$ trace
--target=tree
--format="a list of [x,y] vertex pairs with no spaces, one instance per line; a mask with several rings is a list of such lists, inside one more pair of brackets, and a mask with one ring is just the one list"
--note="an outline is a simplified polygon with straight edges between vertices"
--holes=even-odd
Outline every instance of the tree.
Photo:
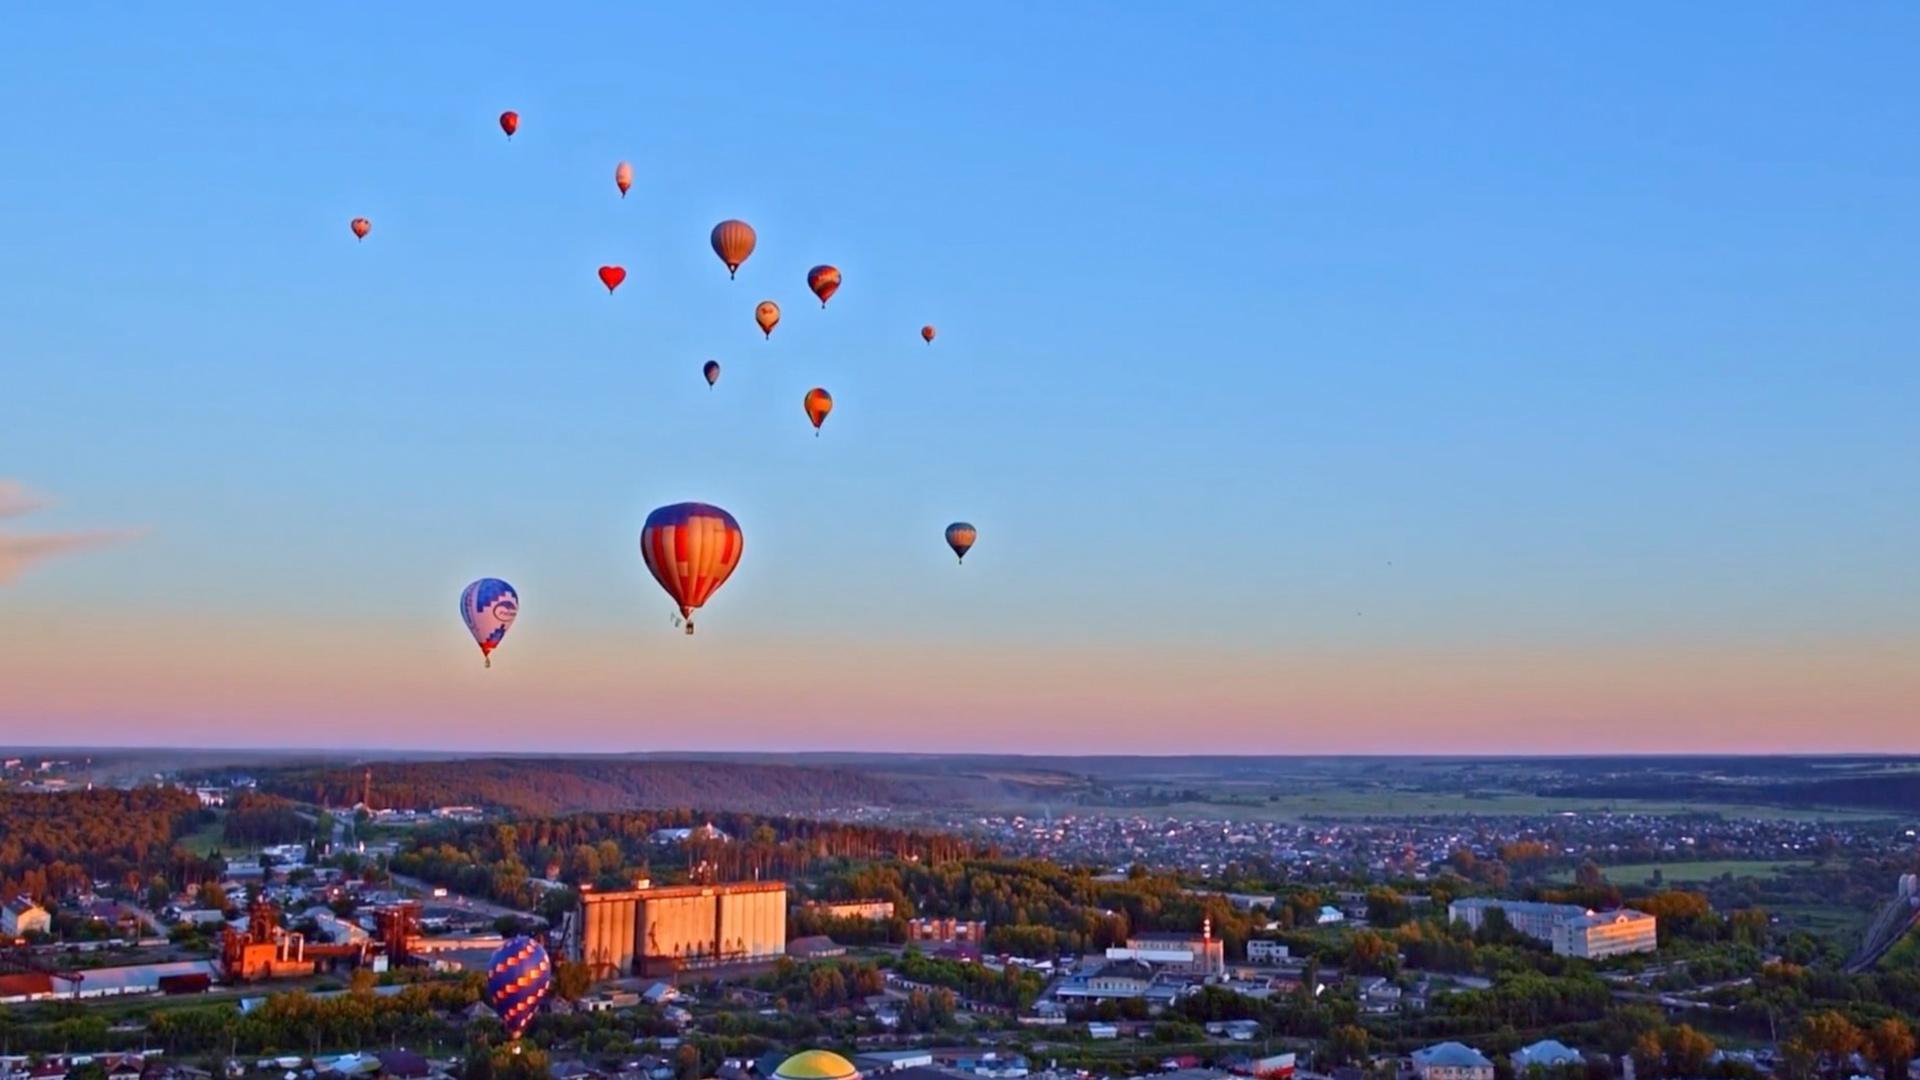
[[1900,1080],[1907,1075],[1910,1063],[1916,1052],[1916,1042],[1913,1030],[1906,1022],[1897,1018],[1885,1018],[1874,1025],[1867,1034],[1866,1041],[1869,1056],[1882,1068],[1884,1080]]
[[1636,1080],[1652,1080],[1663,1075],[1664,1055],[1659,1037],[1655,1032],[1647,1031],[1642,1033],[1634,1040],[1630,1052],[1635,1068]]
[[555,965],[553,979],[553,988],[556,995],[567,1001],[577,1001],[585,995],[592,985],[592,971],[584,962],[561,960]]
[[1365,1060],[1369,1053],[1369,1034],[1364,1028],[1351,1024],[1343,1024],[1333,1028],[1329,1034],[1328,1053],[1332,1063],[1338,1065]]
[[1716,1048],[1714,1042],[1707,1036],[1688,1025],[1683,1024],[1665,1032],[1661,1041],[1666,1057],[1679,1075],[1689,1077],[1702,1076]]
[[1806,1016],[1801,1023],[1798,1036],[1818,1059],[1820,1069],[1839,1075],[1846,1067],[1847,1059],[1863,1046],[1863,1033],[1844,1015],[1832,1009]]
[[1604,872],[1597,862],[1589,858],[1583,860],[1576,871],[1575,878],[1575,884],[1581,888],[1592,889],[1604,888],[1607,882]]

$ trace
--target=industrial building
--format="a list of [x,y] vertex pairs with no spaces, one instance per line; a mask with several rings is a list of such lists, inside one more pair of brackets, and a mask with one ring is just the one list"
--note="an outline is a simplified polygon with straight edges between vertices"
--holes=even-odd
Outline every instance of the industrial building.
[[842,919],[860,919],[878,921],[891,920],[895,911],[894,901],[882,899],[855,899],[848,900],[809,901],[804,905],[807,909],[828,917]]
[[949,918],[919,918],[908,921],[908,940],[936,953],[950,950],[976,958],[982,955],[988,926],[984,921]]
[[616,891],[582,893],[579,914],[579,959],[588,964],[596,978],[667,974],[681,970],[776,959],[785,953],[786,940],[787,888],[784,882],[649,887]]
[[1657,919],[1652,915],[1628,909],[1597,913],[1578,905],[1505,900],[1478,897],[1453,900],[1449,906],[1449,919],[1478,930],[1485,924],[1488,911],[1500,910],[1511,928],[1530,938],[1549,943],[1556,955],[1593,959],[1657,949]]
[[1201,977],[1223,975],[1226,970],[1223,941],[1211,937],[1210,919],[1203,922],[1203,930],[1197,935],[1187,932],[1137,934],[1130,937],[1126,948],[1109,948],[1105,954],[1110,961],[1136,960],[1152,965],[1157,971]]

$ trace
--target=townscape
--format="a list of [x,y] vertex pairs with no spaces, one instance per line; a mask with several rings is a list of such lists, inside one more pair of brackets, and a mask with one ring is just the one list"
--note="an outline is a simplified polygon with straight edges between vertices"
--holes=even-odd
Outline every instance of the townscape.
[[[495,804],[413,802],[404,786],[382,799],[379,765],[361,765],[351,803],[290,798],[303,773],[271,765],[168,773],[110,787],[90,783],[91,760],[8,758],[0,873],[7,883],[0,1067],[24,1077],[546,1076],[692,1080],[914,1073],[913,1077],[1388,1076],[1465,1080],[1524,1075],[1779,1076],[1904,1072],[1912,1053],[1907,1019],[1920,1000],[1913,818],[1575,812],[1414,820],[1239,821],[1139,814],[965,815],[938,829],[921,806],[888,823],[875,806],[805,818],[689,807],[524,817]],[[487,1000],[500,953],[536,944],[552,957],[523,1030],[503,1029]]]

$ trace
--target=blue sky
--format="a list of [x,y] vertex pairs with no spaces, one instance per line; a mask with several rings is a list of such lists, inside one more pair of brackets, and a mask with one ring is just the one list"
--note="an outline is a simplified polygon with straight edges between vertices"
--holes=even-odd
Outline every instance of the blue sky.
[[[8,528],[145,528],[140,541],[39,565],[4,592],[13,644],[58,631],[77,654],[127,611],[166,625],[181,649],[221,627],[319,624],[349,635],[460,635],[452,598],[483,573],[515,581],[528,614],[501,658],[541,626],[651,651],[678,645],[633,541],[653,505],[696,498],[732,509],[748,536],[743,568],[704,614],[702,632],[807,648],[1085,648],[1188,657],[1234,651],[1255,686],[1270,659],[1328,652],[1386,671],[1407,651],[1642,649],[1864,648],[1909,660],[1920,629],[1916,317],[1920,96],[1911,60],[1920,11],[1904,5],[1472,5],[1424,9],[1058,3],[544,11],[479,3],[440,12],[207,5],[181,12],[66,4],[15,13],[0,55],[0,94],[11,103],[0,189],[8,220],[0,262],[0,475],[58,500]],[[1872,717],[1834,737],[1867,746],[1913,705],[1904,683],[1867,664]],[[705,244],[712,223],[737,215],[758,228],[760,248],[732,283]],[[804,290],[807,267],[838,264],[846,285],[823,313]],[[967,567],[954,568],[939,534],[955,518],[981,527]],[[799,405],[810,385],[829,388],[837,409],[815,440]],[[763,297],[786,310],[770,342],[751,323]],[[631,274],[611,299],[593,277],[609,261]],[[623,158],[637,174],[624,202],[611,181]],[[523,118],[510,145],[494,122],[509,107]],[[711,356],[725,372],[711,393],[698,372]]]

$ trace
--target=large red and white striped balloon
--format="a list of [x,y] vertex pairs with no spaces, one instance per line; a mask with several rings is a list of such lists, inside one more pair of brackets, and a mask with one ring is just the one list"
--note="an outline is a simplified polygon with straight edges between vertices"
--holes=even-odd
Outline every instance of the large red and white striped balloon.
[[743,535],[737,521],[725,510],[702,503],[690,502],[661,507],[648,516],[640,538],[640,548],[647,567],[660,585],[677,604],[688,634],[694,633],[692,615],[724,584],[738,566],[743,550]]

